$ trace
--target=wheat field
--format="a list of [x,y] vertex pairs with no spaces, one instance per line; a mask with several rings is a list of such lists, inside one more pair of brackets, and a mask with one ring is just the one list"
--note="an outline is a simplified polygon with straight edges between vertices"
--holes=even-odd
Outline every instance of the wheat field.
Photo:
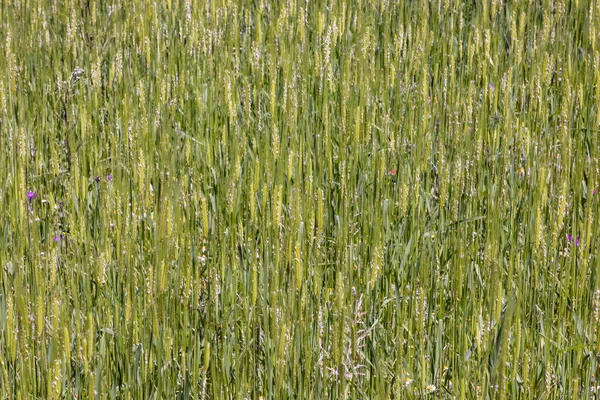
[[497,1],[278,0],[0,0],[0,398],[10,399],[600,399],[600,330],[599,189],[600,162],[600,0]]

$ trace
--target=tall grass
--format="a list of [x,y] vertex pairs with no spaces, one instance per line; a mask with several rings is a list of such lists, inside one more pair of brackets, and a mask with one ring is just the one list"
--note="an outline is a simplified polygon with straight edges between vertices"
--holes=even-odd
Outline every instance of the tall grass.
[[162,1],[6,0],[0,2],[0,261],[0,397],[13,399],[337,398],[593,398],[600,391],[600,281],[598,252],[600,88],[600,1],[592,0],[519,2],[259,0]]

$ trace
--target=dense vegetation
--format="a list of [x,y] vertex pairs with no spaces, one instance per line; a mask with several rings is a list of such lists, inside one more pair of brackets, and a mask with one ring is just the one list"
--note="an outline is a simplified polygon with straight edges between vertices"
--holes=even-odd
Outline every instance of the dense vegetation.
[[338,398],[589,398],[600,394],[600,281],[598,212],[600,165],[600,0],[483,1],[251,0],[164,1],[6,0],[0,2],[0,283],[0,397],[8,399]]

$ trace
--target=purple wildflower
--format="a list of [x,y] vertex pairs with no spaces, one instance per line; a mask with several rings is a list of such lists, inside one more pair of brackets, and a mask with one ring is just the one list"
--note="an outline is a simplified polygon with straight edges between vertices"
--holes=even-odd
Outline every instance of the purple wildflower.
[[596,195],[597,192],[595,188],[592,193],[594,195]]
[[37,193],[32,191],[28,191],[27,196],[28,200],[31,201],[35,198],[37,197]]
[[580,238],[578,237],[575,238],[571,235],[567,235],[567,238],[569,242],[574,242],[575,246],[579,246],[580,242]]
[[95,182],[99,183],[100,182],[100,178],[101,177],[97,176],[94,178]]
[[111,181],[113,177],[112,176],[110,173],[108,176],[107,174],[106,180],[107,182]]
[[491,91],[495,90],[495,85],[491,83],[488,84],[489,89],[493,90]]
[[61,234],[57,236],[55,236],[53,237],[53,241],[56,242],[58,242],[64,238],[64,236],[65,235]]

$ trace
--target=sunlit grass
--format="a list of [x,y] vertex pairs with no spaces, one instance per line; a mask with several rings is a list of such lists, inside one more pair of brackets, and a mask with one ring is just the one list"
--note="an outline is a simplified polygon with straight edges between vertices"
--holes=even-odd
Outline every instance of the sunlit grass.
[[0,2],[0,277],[0,397],[13,399],[338,398],[600,398],[600,281],[598,251],[600,88],[600,1],[487,2],[299,1],[31,1]]

